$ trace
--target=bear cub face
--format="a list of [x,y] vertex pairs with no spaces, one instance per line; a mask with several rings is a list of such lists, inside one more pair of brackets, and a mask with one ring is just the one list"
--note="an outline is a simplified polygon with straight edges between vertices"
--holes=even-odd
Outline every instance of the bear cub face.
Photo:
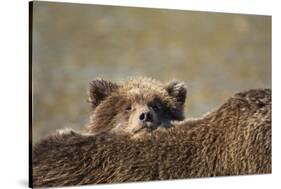
[[184,106],[186,95],[186,89],[183,83],[175,81],[165,84],[150,78],[139,78],[137,79],[132,79],[119,84],[101,79],[94,80],[90,83],[89,98],[89,102],[91,103],[92,111],[88,128],[90,132],[95,134],[103,132],[111,132],[121,134],[128,134],[132,136],[138,136],[148,132],[150,133],[158,128],[167,128],[171,126],[171,121],[184,119]]

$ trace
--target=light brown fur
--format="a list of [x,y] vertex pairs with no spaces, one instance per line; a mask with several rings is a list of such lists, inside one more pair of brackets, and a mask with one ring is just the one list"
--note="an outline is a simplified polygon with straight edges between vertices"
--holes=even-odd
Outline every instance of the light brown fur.
[[184,111],[183,109],[186,96],[186,89],[183,83],[175,81],[169,82],[168,84],[164,84],[156,80],[149,78],[142,78],[133,79],[119,83],[115,83],[101,79],[98,79],[91,82],[89,93],[89,100],[93,109],[90,118],[90,122],[88,126],[89,133],[97,134],[103,132],[108,132],[122,134],[128,134],[131,136],[141,136],[158,128],[169,128],[171,125],[171,121],[182,120],[184,119]]
[[216,110],[198,119],[189,119],[174,123],[174,127],[166,130],[157,130],[153,133],[153,137],[144,137],[133,141],[124,135],[120,135],[112,133],[103,133],[91,136],[82,135],[73,131],[66,134],[62,134],[49,137],[36,145],[33,150],[33,186],[59,186],[106,183],[176,179],[217,176],[271,173],[271,89],[251,90],[234,95]]

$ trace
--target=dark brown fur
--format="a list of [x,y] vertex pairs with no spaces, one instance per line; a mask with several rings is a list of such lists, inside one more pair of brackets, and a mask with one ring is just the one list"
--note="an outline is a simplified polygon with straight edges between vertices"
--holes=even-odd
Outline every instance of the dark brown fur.
[[144,137],[138,140],[130,140],[127,136],[107,133],[91,136],[82,135],[74,132],[49,137],[36,145],[33,150],[33,183],[35,187],[44,186],[58,186],[105,183],[160,180],[218,176],[271,173],[271,89],[253,90],[236,94],[219,108],[199,119],[188,119],[184,121],[175,123],[173,128],[166,130],[159,130],[154,132],[152,137]]

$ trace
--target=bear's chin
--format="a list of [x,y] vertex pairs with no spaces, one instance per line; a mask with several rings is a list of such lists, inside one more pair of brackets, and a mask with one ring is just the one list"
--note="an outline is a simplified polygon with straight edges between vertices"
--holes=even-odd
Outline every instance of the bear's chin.
[[131,133],[130,135],[132,139],[143,139],[149,137],[150,137],[154,134],[153,133],[152,131],[148,131],[146,130],[148,129],[144,128],[138,131],[139,132]]

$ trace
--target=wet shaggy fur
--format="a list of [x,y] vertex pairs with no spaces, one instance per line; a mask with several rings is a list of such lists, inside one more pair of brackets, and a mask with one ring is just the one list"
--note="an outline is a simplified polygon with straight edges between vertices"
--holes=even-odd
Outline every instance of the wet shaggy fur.
[[271,173],[271,89],[260,89],[238,93],[226,101],[222,106],[199,119],[189,119],[174,123],[174,127],[166,130],[158,130],[153,133],[153,137],[147,137],[132,141],[127,136],[107,133],[96,135],[84,135],[71,131],[67,133],[51,136],[40,142],[33,148],[33,187],[78,185],[91,184],[159,180],[204,177]]

